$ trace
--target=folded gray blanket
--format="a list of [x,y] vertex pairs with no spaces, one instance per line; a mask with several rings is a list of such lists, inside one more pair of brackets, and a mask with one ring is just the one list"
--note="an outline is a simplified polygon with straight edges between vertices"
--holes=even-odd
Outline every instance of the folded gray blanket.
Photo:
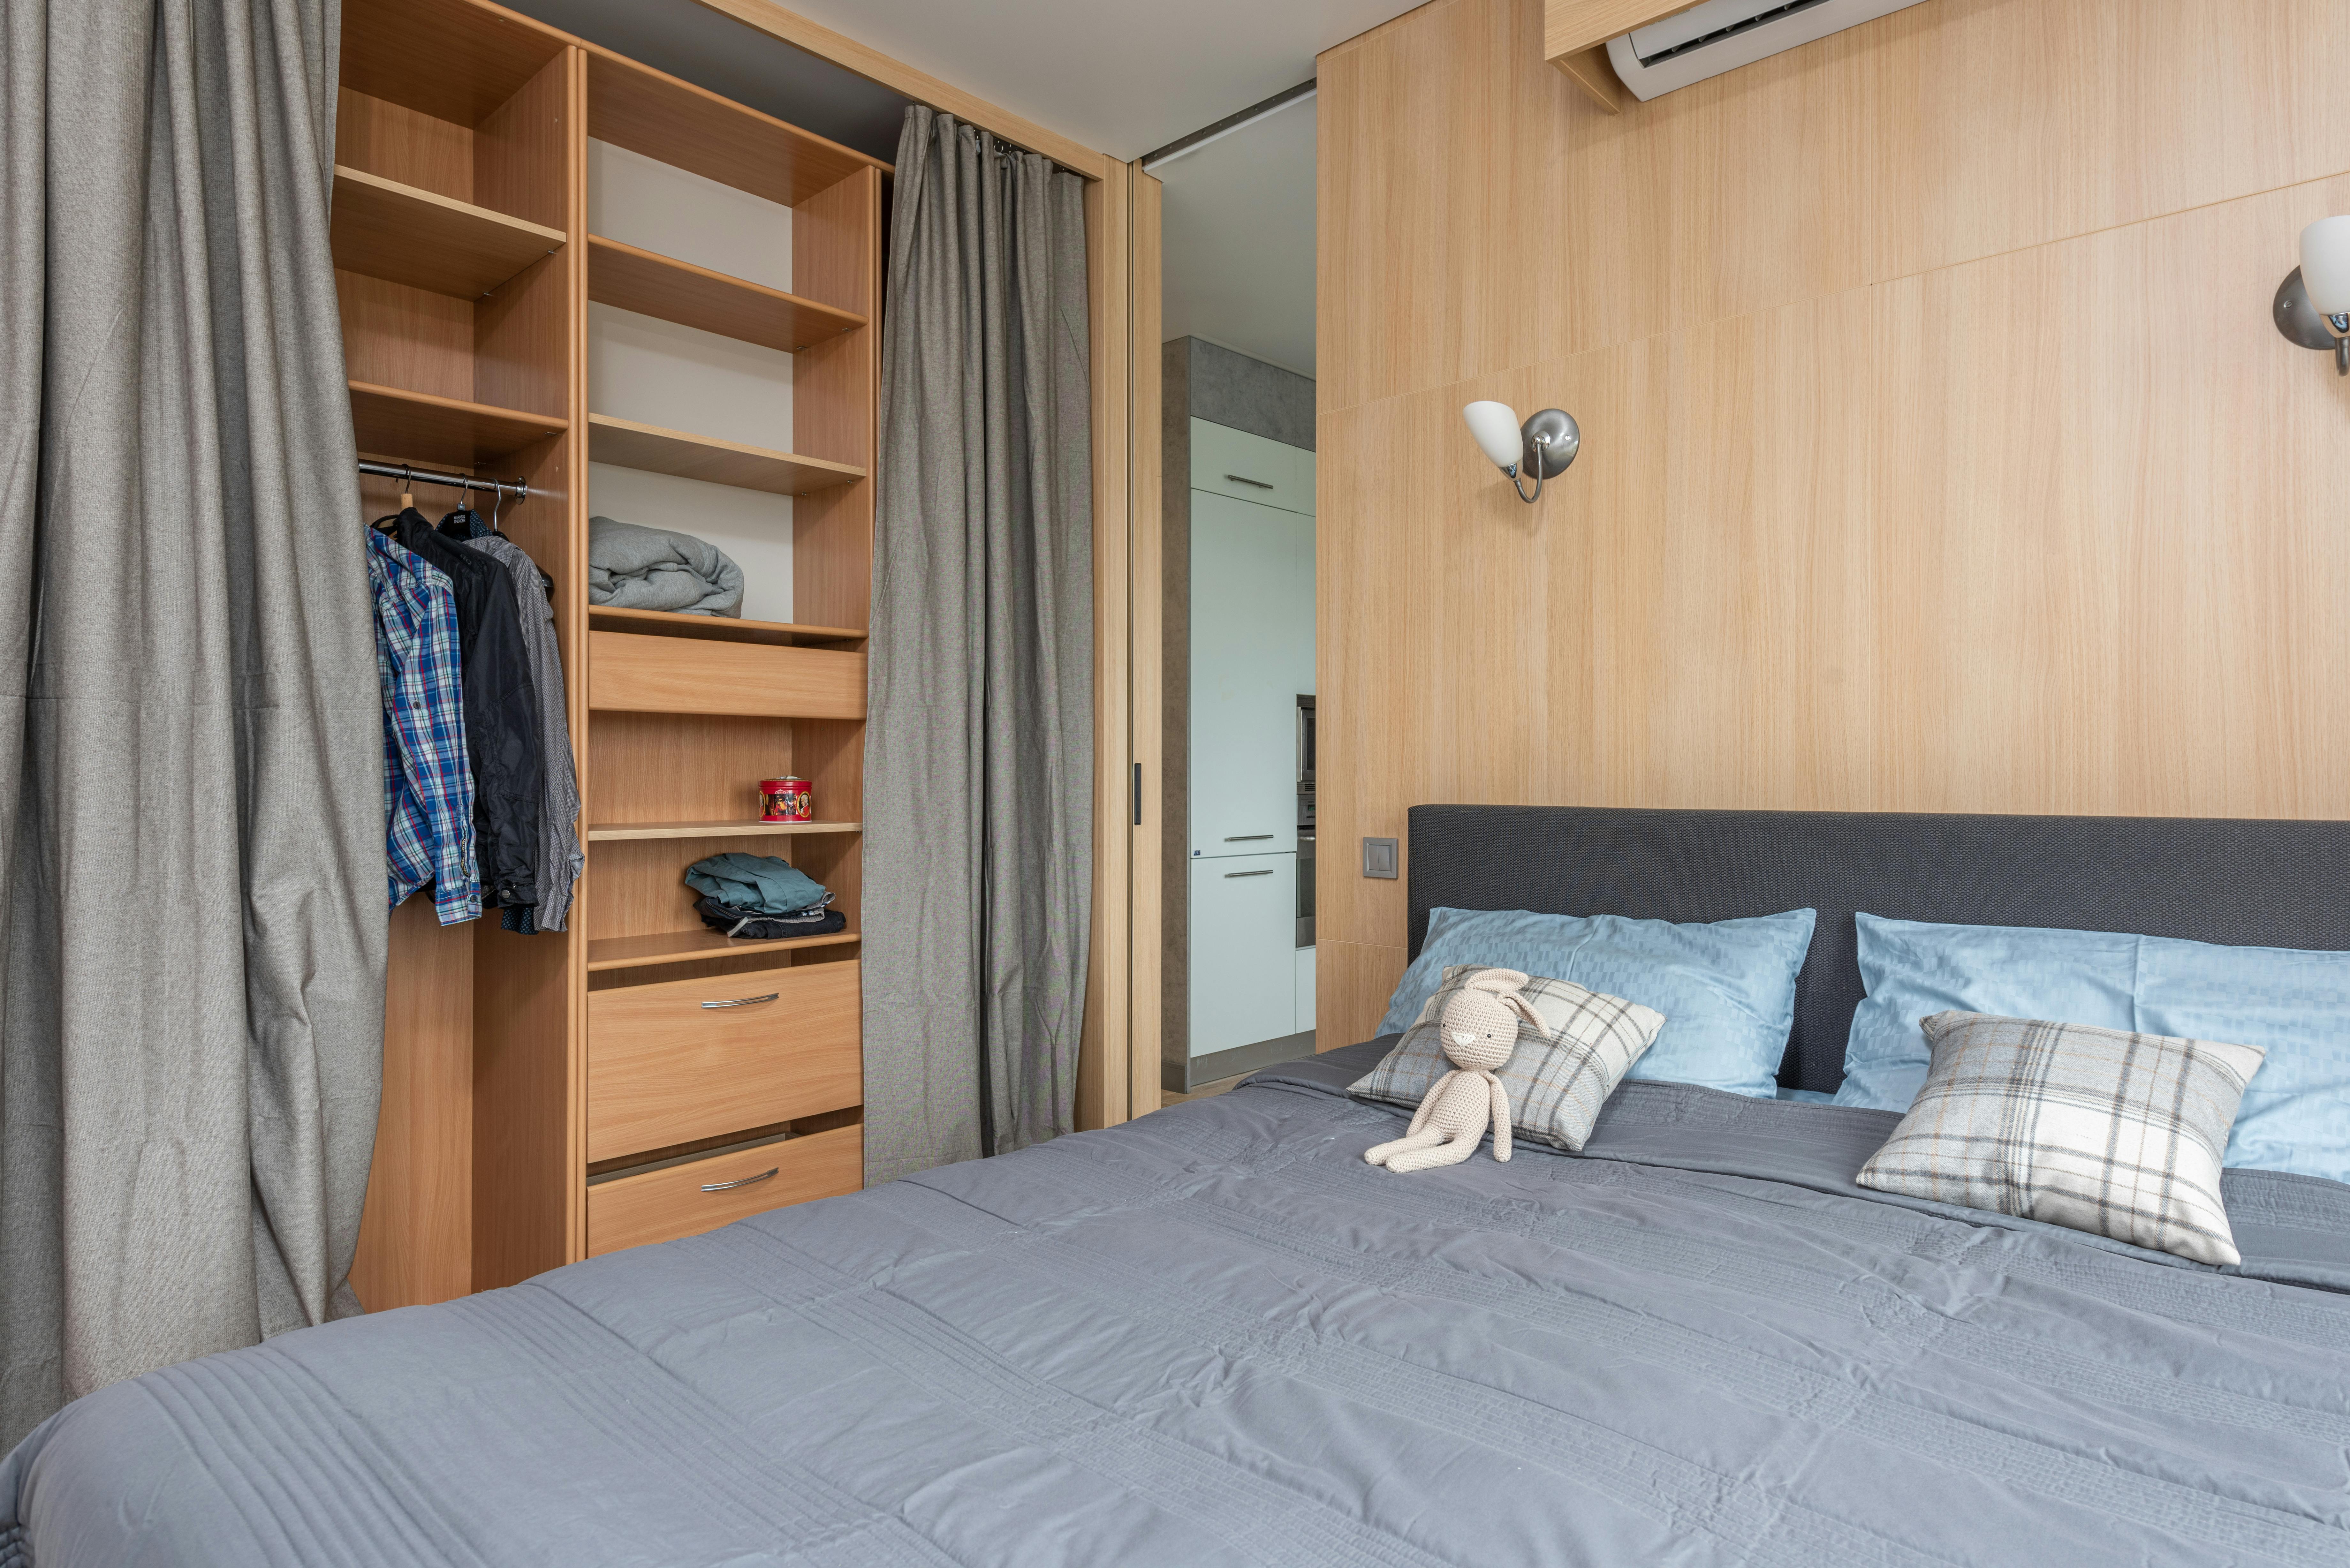
[[740,618],[744,581],[740,567],[719,549],[692,535],[595,516],[590,518],[589,590],[590,605]]

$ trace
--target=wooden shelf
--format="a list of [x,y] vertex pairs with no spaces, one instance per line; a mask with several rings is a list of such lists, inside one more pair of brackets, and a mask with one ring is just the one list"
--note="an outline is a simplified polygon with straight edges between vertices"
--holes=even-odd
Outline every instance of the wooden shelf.
[[819,822],[780,823],[739,821],[723,821],[590,825],[586,835],[589,841],[669,839],[732,836],[763,836],[777,835],[831,835],[861,833],[860,822]]
[[494,462],[536,441],[569,430],[567,420],[353,380],[348,383],[356,442],[359,453],[420,462],[435,462],[468,466]]
[[[339,78],[342,86],[457,125],[478,126],[521,90],[569,45],[568,36],[509,11],[463,0],[345,0],[340,18]],[[430,68],[420,64],[420,49],[431,50]]]
[[567,242],[564,232],[338,164],[334,170],[330,236],[336,267],[439,294],[471,299],[485,295]]
[[801,495],[865,479],[865,469],[592,413],[590,417],[590,461],[776,494]]
[[868,324],[865,317],[601,236],[590,235],[588,296],[595,302],[786,352],[797,352]]
[[591,606],[589,611],[591,628],[642,634],[795,646],[863,642],[870,634],[860,628],[820,626],[661,611]]
[[888,164],[590,44],[588,48],[588,135],[783,205],[795,206],[866,168],[889,169]]
[[592,940],[588,944],[588,970],[595,971],[855,943],[859,940],[858,932],[846,930],[818,936],[767,940],[733,940],[706,929],[644,936]]

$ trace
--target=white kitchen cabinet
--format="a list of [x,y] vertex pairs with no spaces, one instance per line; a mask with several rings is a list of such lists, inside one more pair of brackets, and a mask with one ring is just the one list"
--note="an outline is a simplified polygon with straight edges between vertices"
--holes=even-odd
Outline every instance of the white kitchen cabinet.
[[1191,422],[1191,488],[1294,512],[1311,509],[1300,506],[1296,460],[1300,450],[1250,432],[1194,418]]
[[1271,854],[1194,860],[1190,868],[1190,1054],[1198,1057],[1295,1033],[1296,968],[1295,940],[1295,855]]
[[1313,451],[1295,450],[1296,495],[1298,511],[1309,516],[1315,514],[1315,454]]
[[1290,851],[1296,847],[1299,695],[1314,692],[1314,521],[1305,515],[1196,489],[1191,494],[1190,829],[1193,857]]

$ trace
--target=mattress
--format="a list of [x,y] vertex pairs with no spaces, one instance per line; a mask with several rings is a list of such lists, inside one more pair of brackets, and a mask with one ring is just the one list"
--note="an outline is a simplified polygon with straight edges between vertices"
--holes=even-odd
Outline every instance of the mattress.
[[1241,1088],[1130,1123],[556,1271],[513,1289],[310,1329],[107,1388],[59,1412],[0,1466],[0,1563],[15,1568],[299,1564],[2099,1564],[2350,1563],[2350,1188],[2304,1178],[2230,1171],[2225,1194],[2245,1263],[2223,1272],[2035,1223],[1869,1193],[1850,1179],[1896,1117],[1648,1083],[1621,1087],[1581,1158],[1520,1144],[1515,1158],[1398,1177],[1359,1158],[1404,1118],[1343,1094],[1378,1044],[1263,1072]]

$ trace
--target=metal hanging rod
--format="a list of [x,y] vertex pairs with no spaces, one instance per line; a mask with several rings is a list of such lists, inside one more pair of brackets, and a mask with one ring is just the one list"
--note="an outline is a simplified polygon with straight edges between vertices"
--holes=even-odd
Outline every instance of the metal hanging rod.
[[408,465],[393,464],[360,459],[356,466],[360,473],[400,481],[406,489],[421,484],[492,493],[519,501],[527,499],[530,490],[526,481],[499,482],[463,475],[417,470]]

